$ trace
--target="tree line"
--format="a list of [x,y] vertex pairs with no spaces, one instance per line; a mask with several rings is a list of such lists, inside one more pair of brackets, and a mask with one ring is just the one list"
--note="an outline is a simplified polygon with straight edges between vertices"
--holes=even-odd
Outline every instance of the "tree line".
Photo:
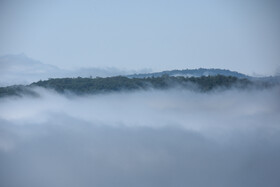
[[80,77],[74,78],[51,78],[47,80],[43,80],[38,81],[26,86],[18,86],[0,87],[0,96],[11,95],[19,95],[23,93],[32,93],[29,88],[36,87],[40,87],[53,89],[61,93],[68,92],[72,92],[76,94],[87,94],[120,91],[143,89],[166,89],[176,87],[187,88],[196,90],[204,92],[212,90],[216,88],[229,88],[233,86],[243,88],[253,83],[249,80],[245,78],[240,79],[236,77],[219,75],[213,76],[190,77],[176,76],[170,76],[166,74],[159,77],[135,78],[130,78],[122,76],[109,77],[105,78],[98,77],[94,78],[84,78]]

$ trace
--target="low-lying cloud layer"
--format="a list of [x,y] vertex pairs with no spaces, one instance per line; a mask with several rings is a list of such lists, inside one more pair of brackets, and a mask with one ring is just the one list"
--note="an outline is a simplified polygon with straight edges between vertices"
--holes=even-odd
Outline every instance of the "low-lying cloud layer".
[[142,91],[86,96],[69,96],[61,95],[49,90],[38,88],[35,90],[42,96],[37,98],[26,96],[19,98],[9,97],[0,99],[0,178],[1,186],[43,187],[80,186],[97,186],[101,187],[130,186],[138,187],[161,186],[216,186],[244,186],[248,187],[265,186],[280,186],[280,114],[279,88],[267,90],[241,91],[233,90],[221,92],[203,93],[197,93],[185,90],[175,89],[164,91]]

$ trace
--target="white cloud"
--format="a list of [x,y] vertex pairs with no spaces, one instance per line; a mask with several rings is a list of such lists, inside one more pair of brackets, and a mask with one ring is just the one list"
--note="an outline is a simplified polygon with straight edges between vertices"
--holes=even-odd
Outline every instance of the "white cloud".
[[0,165],[0,181],[7,186],[136,186],[263,186],[278,186],[280,181],[277,175],[280,168],[280,137],[279,118],[280,104],[278,100],[279,88],[268,90],[247,90],[241,91],[233,90],[221,92],[199,93],[178,89],[163,91],[152,90],[148,91],[126,92],[101,95],[78,96],[60,95],[52,91],[36,88],[36,92],[40,93],[41,97],[34,98],[27,96],[20,98],[0,98]]

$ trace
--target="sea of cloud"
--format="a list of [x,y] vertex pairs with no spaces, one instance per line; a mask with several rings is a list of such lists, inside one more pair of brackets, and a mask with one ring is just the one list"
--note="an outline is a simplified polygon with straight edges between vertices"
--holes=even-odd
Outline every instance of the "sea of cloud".
[[266,186],[275,187],[280,185],[280,87],[270,89],[256,90],[241,90],[214,91],[207,93],[200,93],[177,88],[168,90],[155,90],[113,93],[94,95],[80,96],[59,94],[54,91],[40,88],[33,89],[41,96],[6,97],[0,99],[0,186],[15,187],[59,187],[63,186],[72,187],[80,186],[113,187],[119,186],[126,187],[163,187],[167,186],[218,187],[251,187]]

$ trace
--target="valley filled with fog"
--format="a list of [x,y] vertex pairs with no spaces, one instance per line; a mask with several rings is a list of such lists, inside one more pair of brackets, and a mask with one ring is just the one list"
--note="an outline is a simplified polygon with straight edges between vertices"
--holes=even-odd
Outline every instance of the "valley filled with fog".
[[101,187],[130,186],[192,186],[229,187],[240,186],[249,187],[266,186],[275,187],[279,185],[280,161],[280,103],[279,99],[280,88],[277,86],[269,89],[243,89],[215,90],[204,93],[191,91],[180,88],[175,88],[164,90],[150,90],[124,91],[111,93],[79,96],[68,94],[60,94],[52,90],[37,87],[33,89],[37,96],[24,95],[20,97],[9,96],[0,98],[0,177],[1,185],[9,187],[19,186],[24,187],[97,186]]
[[51,1],[39,0],[0,0],[0,187],[280,187],[280,18],[280,1],[274,0],[226,0],[174,0],[170,1],[148,0],[135,1],[117,0],[70,1],[66,0]]

